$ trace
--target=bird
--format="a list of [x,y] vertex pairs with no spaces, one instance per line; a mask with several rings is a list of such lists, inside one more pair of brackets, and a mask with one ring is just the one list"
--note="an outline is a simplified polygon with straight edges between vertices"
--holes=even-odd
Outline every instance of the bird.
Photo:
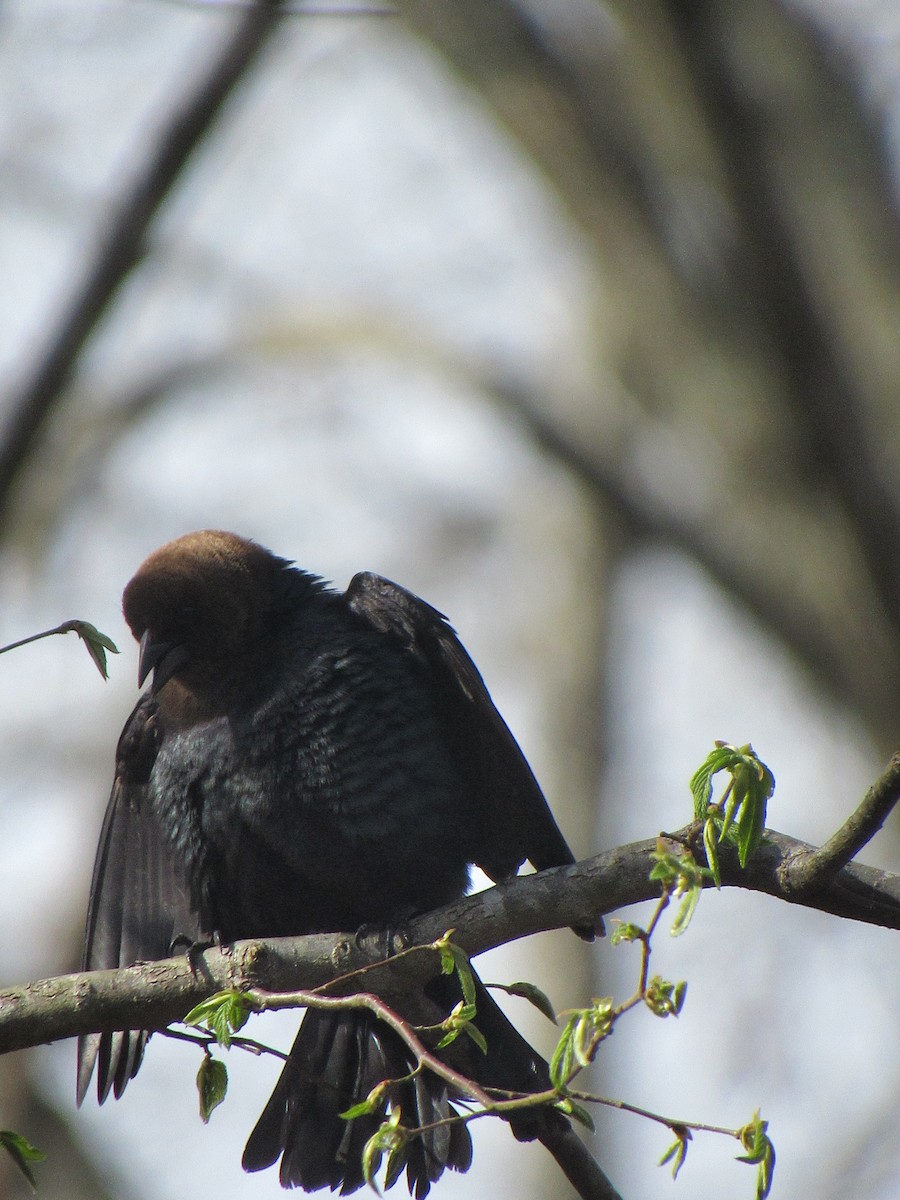
[[[139,686],[151,679],[122,730],[91,883],[82,966],[87,972],[168,957],[178,944],[390,928],[464,895],[476,864],[494,881],[511,878],[527,858],[537,870],[572,863],[574,858],[518,744],[491,699],[481,675],[443,614],[405,588],[369,571],[355,575],[344,593],[247,537],[208,528],[181,536],[150,554],[123,591],[123,614],[139,646]],[[379,1113],[340,1117],[383,1080],[403,1127],[424,1132],[406,1139],[389,1183],[405,1168],[410,1194],[422,1200],[446,1168],[465,1172],[472,1161],[471,1139],[446,1084],[428,1073],[410,1077],[413,1058],[399,1036],[369,1013],[308,1009],[276,1087],[248,1140],[242,1162],[248,1172],[279,1164],[282,1186],[353,1192],[365,1183],[361,1153],[383,1118]],[[465,1036],[440,1053],[483,1086],[521,1092],[549,1087],[548,1066],[506,1018],[476,975],[476,1024],[488,1047],[484,1054]],[[150,1030],[84,1034],[78,1044],[77,1102],[82,1104],[95,1074],[98,1100],[120,1096],[140,1067]],[[553,1108],[535,1108],[509,1120],[516,1138],[542,1141],[585,1195],[590,1193],[591,1160],[564,1115]],[[461,998],[457,980],[440,975],[409,1000],[409,1009],[439,1022]],[[595,925],[575,928],[589,940]]]

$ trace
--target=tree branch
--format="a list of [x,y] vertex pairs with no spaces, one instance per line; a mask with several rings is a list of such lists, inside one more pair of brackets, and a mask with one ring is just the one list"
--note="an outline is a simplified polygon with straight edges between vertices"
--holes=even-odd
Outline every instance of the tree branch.
[[97,250],[37,359],[33,373],[22,385],[19,394],[9,397],[5,406],[10,413],[0,447],[0,521],[7,505],[14,482],[62,395],[81,352],[122,283],[142,257],[146,235],[151,222],[185,165],[219,114],[225,102],[266,43],[280,16],[280,0],[256,0],[241,17],[192,92],[177,106],[138,175],[102,223]]
[[[561,1093],[552,1087],[541,1092],[501,1093],[496,1089],[483,1089],[473,1078],[455,1069],[428,1048],[408,1020],[393,1010],[377,995],[359,991],[347,996],[327,996],[307,991],[273,994],[256,990],[247,995],[248,1002],[258,1011],[308,1006],[339,1011],[366,1009],[391,1028],[406,1045],[416,1062],[415,1074],[425,1069],[444,1081],[454,1093],[480,1105],[480,1111],[459,1114],[409,1132],[415,1133],[454,1121],[469,1121],[489,1115],[511,1115],[524,1109],[554,1104],[561,1098]],[[570,1128],[549,1124],[540,1134],[540,1140],[551,1152],[582,1200],[623,1200],[584,1144]]]
[[[800,254],[800,243],[790,222],[790,204],[785,203],[784,184],[772,167],[771,110],[785,101],[781,90],[774,97],[759,87],[751,70],[741,74],[728,7],[708,0],[669,0],[666,5],[721,160],[730,179],[732,203],[743,227],[748,289],[754,297],[756,313],[783,371],[787,392],[809,446],[810,471],[829,476],[856,529],[860,549],[895,633],[900,629],[900,567],[895,549],[900,541],[900,511],[887,464],[883,463],[875,437],[866,426],[867,398],[851,364]],[[827,61],[821,47],[810,37],[807,48],[823,90],[827,77]],[[884,223],[894,260],[898,252],[893,221]],[[776,21],[779,6],[774,4],[767,20]],[[793,14],[785,26],[790,29],[797,18]],[[892,188],[883,182],[885,198]]]
[[[672,545],[699,564],[717,583],[790,650],[794,653],[831,697],[844,704],[849,696],[859,702],[854,678],[823,631],[820,617],[802,595],[788,594],[778,580],[761,571],[741,553],[740,530],[723,531],[723,513],[691,513],[680,497],[691,492],[689,487],[670,487],[664,496],[650,494],[641,481],[623,467],[623,448],[588,444],[582,431],[569,431],[548,412],[547,405],[524,383],[496,375],[484,381],[492,397],[520,423],[536,443],[580,479],[601,501],[610,505],[632,534]],[[631,431],[630,441],[638,441],[644,431]]]
[[[641,418],[634,418],[621,443],[612,446],[587,439],[583,430],[568,429],[543,397],[524,381],[483,366],[461,374],[466,382],[484,389],[498,409],[520,425],[540,449],[550,455],[591,490],[600,503],[610,505],[632,535],[668,543],[691,558],[797,657],[825,691],[841,704],[849,697],[870,716],[857,680],[825,635],[815,608],[750,563],[741,552],[742,529],[727,526],[721,512],[691,512],[680,498],[692,490],[685,485],[652,494],[641,480],[623,468],[633,446],[651,435]],[[85,457],[79,466],[79,479],[92,482],[122,431],[147,414],[171,391],[198,377],[207,377],[259,344],[254,331],[236,338],[233,344],[165,364],[135,381],[126,391],[105,403],[101,428],[90,428]],[[310,339],[314,346],[351,344],[391,349],[409,358],[414,353],[446,372],[460,373],[459,363],[441,347],[417,338],[414,351],[405,332],[379,320],[354,318],[353,323],[328,329],[316,327]]]
[[[609,363],[647,413],[669,412],[671,425],[711,433],[721,444],[725,483],[715,510],[699,514],[675,498],[672,516],[628,478],[633,464],[613,446],[575,453],[597,430],[596,413],[611,406],[579,402],[582,429],[542,439],[624,514],[632,529],[660,537],[690,554],[781,638],[838,700],[855,704],[882,745],[892,748],[891,704],[897,690],[900,583],[896,551],[900,519],[883,450],[877,445],[878,413],[890,411],[891,393],[876,381],[892,374],[869,349],[881,343],[856,328],[879,329],[896,293],[894,265],[900,252],[883,159],[863,108],[830,62],[826,47],[790,5],[671,1],[638,7],[614,0],[568,26],[551,5],[397,0],[409,26],[439,49],[538,165],[596,253],[623,320],[605,348]],[[772,512],[766,492],[774,445],[788,472],[782,487],[786,540],[809,528],[832,564],[765,552]],[[757,433],[719,436],[721,402],[702,385],[712,361],[759,390],[751,411]],[[828,210],[841,234],[839,259],[855,267],[837,273],[829,233],[810,237],[810,222],[821,228],[814,179],[828,168]],[[830,568],[856,580],[853,594],[821,586]],[[856,320],[862,296],[874,307]],[[840,273],[847,286],[824,285]],[[828,520],[830,505],[846,520]],[[691,199],[698,183],[706,200]]]
[[[415,919],[403,930],[407,944],[421,949],[384,962],[382,949],[348,934],[334,934],[252,941],[113,971],[74,974],[0,990],[0,1054],[88,1032],[134,1028],[160,1029],[182,1017],[191,1007],[216,991],[258,989],[280,992],[320,987],[351,972],[366,968],[365,990],[388,999],[422,984],[439,971],[438,955],[427,947],[452,927],[455,940],[471,957],[502,944],[544,930],[591,922],[594,917],[656,896],[659,892],[648,876],[659,839],[647,839],[572,865],[514,879]],[[858,864],[844,866],[810,893],[801,885],[813,846],[770,830],[763,844],[742,872],[734,854],[722,848],[722,886],[739,886],[846,918],[900,930],[900,876]],[[343,991],[352,981],[342,980]]]
[[882,827],[890,813],[900,800],[900,750],[893,757],[887,769],[871,787],[859,807],[836,833],[820,848],[806,855],[795,856],[790,870],[790,881],[798,895],[812,895],[835,877],[844,866],[849,863]]

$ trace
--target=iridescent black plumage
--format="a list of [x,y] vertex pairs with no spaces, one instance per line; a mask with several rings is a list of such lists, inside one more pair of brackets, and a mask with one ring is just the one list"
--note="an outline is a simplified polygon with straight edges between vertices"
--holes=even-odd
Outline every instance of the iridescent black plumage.
[[[119,741],[115,781],[98,852],[89,907],[84,967],[96,969],[167,956],[174,937],[235,939],[390,926],[458,897],[467,888],[469,864],[478,863],[494,880],[510,876],[527,857],[538,869],[573,861],[520,749],[491,701],[479,674],[442,615],[407,591],[373,574],[357,575],[343,596],[244,538],[205,530],[166,545],[144,563],[124,592],[124,614],[141,647],[141,679],[153,671],[153,687],[140,699]],[[248,1144],[243,1164],[252,1171],[281,1159],[281,1182],[311,1190],[328,1185],[349,1192],[362,1185],[361,1148],[378,1121],[366,1117],[349,1123],[337,1116],[383,1079],[408,1073],[409,1055],[396,1036],[364,1015],[309,1012],[304,1019],[288,1064]],[[546,1065],[515,1032],[479,984],[478,1024],[488,1039],[488,1054],[463,1063],[483,1085],[520,1090],[546,1087]],[[96,1066],[99,1097],[119,1095],[140,1064],[147,1035],[139,1032],[85,1037],[79,1044],[79,1101]],[[423,1197],[445,1166],[465,1171],[472,1155],[468,1132],[458,1124],[410,1142],[406,1169],[411,1192]],[[450,1113],[446,1087],[431,1077],[404,1084],[395,1098],[408,1125],[429,1124]],[[560,1113],[543,1112],[512,1122],[515,1135],[554,1143],[573,1136]],[[446,1012],[455,1001],[450,980],[437,980],[419,998],[420,1007]]]

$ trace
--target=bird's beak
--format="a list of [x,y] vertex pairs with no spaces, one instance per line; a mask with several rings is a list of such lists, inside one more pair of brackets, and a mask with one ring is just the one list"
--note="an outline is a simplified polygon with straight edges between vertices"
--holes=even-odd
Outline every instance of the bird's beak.
[[140,687],[153,670],[152,692],[157,692],[188,660],[188,651],[182,643],[154,639],[152,631],[148,629],[141,638],[140,643],[138,683]]

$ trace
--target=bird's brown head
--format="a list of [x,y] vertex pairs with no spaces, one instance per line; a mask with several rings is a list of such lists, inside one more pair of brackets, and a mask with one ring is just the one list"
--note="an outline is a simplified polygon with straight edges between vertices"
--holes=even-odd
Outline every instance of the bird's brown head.
[[259,644],[277,592],[277,582],[286,564],[255,543],[225,531],[203,530],[183,536],[161,547],[148,557],[125,588],[123,599],[124,617],[140,645],[139,680],[141,684],[153,670],[153,691],[159,691],[172,677],[196,681],[207,675],[213,679],[223,666],[245,662]]

